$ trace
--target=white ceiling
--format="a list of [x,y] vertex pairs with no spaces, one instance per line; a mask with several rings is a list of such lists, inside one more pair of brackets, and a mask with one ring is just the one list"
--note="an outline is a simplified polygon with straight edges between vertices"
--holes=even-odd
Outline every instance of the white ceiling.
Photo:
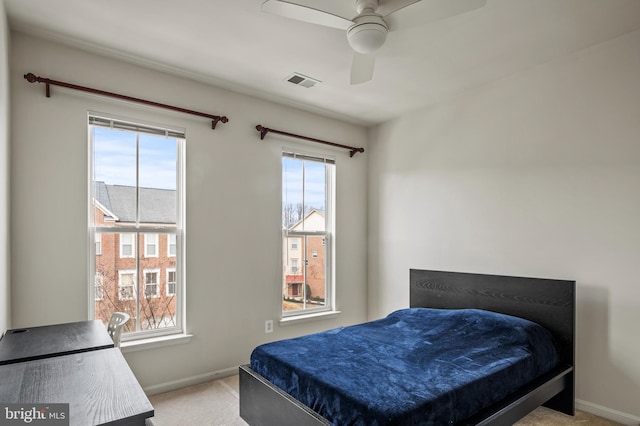
[[[223,87],[366,125],[382,122],[411,110],[431,105],[471,88],[491,82],[640,28],[640,0],[488,0],[484,7],[446,19],[419,25],[428,20],[430,2],[440,0],[424,0],[393,14],[398,22],[412,24],[409,28],[391,33],[377,57],[373,80],[357,86],[349,86],[351,51],[343,31],[301,22],[261,12],[262,0],[46,0],[4,0],[11,28],[117,57]],[[312,77],[323,83],[309,89],[286,82],[285,78],[294,71]],[[342,3],[354,0],[304,0],[306,4]]]

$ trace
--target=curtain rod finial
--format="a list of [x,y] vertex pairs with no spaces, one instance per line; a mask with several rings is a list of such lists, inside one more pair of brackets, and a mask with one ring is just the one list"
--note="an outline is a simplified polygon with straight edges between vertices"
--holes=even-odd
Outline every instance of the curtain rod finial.
[[37,81],[39,79],[32,73],[28,73],[24,75],[24,77],[28,82],[33,83]]
[[263,140],[266,135],[270,130],[271,129],[265,128],[265,127],[261,125],[257,125],[256,128],[257,131],[260,132],[261,140]]

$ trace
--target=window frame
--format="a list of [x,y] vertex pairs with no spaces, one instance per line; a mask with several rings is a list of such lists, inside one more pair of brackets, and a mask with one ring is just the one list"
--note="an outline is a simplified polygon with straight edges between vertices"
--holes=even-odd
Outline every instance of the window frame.
[[[133,235],[132,258],[136,259],[136,267],[130,269],[134,274],[134,297],[137,301],[137,309],[141,312],[139,288],[144,286],[138,271],[142,271],[143,248],[140,246],[144,239],[143,234],[154,233],[158,235],[156,250],[159,257],[161,244],[160,234],[167,235],[167,258],[175,258],[175,266],[167,267],[175,271],[176,283],[175,306],[175,325],[162,328],[141,330],[137,323],[132,326],[137,331],[122,333],[122,343],[158,337],[185,334],[186,307],[184,295],[186,287],[185,254],[186,184],[185,178],[186,172],[185,162],[186,154],[186,130],[182,128],[92,111],[88,111],[87,139],[88,143],[88,217],[89,277],[93,276],[89,286],[89,319],[94,319],[96,314],[95,287],[96,255],[96,233],[101,234],[110,233],[118,235],[124,233]],[[103,225],[95,222],[95,202],[93,193],[94,185],[93,170],[94,152],[93,129],[96,126],[109,128],[109,123],[116,122],[120,125],[119,129],[141,134],[145,133],[169,137],[176,140],[176,226],[166,227],[158,227],[154,224],[136,223],[124,226],[108,226],[113,220],[106,221]],[[162,271],[166,268],[163,266],[158,272],[158,294],[162,296]],[[175,254],[170,254],[171,234],[175,235]],[[119,270],[114,272],[118,274],[118,300],[120,296],[121,275]],[[121,245],[119,241],[116,255],[121,254]],[[101,254],[105,248],[101,246]],[[139,317],[136,321],[142,321]]]
[[[306,269],[308,265],[305,250],[302,250],[301,246],[307,247],[303,242],[309,237],[323,236],[322,244],[325,248],[325,301],[324,306],[314,307],[306,307],[306,301],[303,302],[304,308],[296,310],[285,311],[281,305],[281,319],[286,320],[301,318],[321,313],[337,313],[336,300],[335,259],[333,242],[335,238],[335,208],[336,186],[336,160],[331,156],[319,154],[306,153],[296,149],[284,148],[281,157],[281,161],[286,157],[303,160],[313,161],[325,164],[325,214],[324,231],[287,230],[283,226],[281,247],[301,251],[299,273],[306,274]],[[285,253],[281,253],[281,269],[283,276],[287,269]],[[285,277],[281,276],[280,301],[284,301],[283,290],[286,286]],[[297,239],[298,244],[296,248],[289,247],[289,238]],[[282,206],[285,201],[283,188],[281,187],[281,221],[282,219]],[[306,290],[306,277],[300,286],[303,294]],[[281,186],[285,182],[281,175]],[[284,174],[283,165],[280,170]]]

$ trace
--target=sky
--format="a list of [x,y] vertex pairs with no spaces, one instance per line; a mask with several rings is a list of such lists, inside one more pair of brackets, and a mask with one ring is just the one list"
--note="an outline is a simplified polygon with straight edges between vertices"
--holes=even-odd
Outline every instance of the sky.
[[[136,186],[136,134],[133,132],[94,126],[94,179],[112,185]],[[326,181],[325,164],[320,162],[283,157],[283,173],[282,190],[283,204],[296,204],[301,203],[320,210],[326,210],[325,201]],[[175,139],[139,133],[139,165],[139,184],[142,187],[176,190],[176,162],[177,148]]]
[[283,157],[283,204],[291,204],[295,205],[304,201],[304,204],[316,209],[325,210],[325,197],[326,183],[325,164],[314,161],[306,161],[287,157]]
[[[108,128],[93,127],[94,135],[94,180],[103,181],[107,184],[136,186],[136,133]],[[140,156],[139,185],[143,187],[176,190],[176,167],[177,143],[175,139],[139,133],[139,150]]]

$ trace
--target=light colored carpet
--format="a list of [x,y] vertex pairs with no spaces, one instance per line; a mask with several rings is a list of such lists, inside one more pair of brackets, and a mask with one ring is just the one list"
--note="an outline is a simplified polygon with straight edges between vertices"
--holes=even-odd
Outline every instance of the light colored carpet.
[[[239,377],[235,375],[226,378],[152,396],[149,398],[155,410],[155,416],[152,420],[154,426],[244,426],[248,425],[239,416],[239,397],[238,393]],[[534,426],[581,425],[610,426],[619,424],[584,412],[579,412],[573,417],[562,414],[546,408],[540,407],[518,422],[515,426]]]

